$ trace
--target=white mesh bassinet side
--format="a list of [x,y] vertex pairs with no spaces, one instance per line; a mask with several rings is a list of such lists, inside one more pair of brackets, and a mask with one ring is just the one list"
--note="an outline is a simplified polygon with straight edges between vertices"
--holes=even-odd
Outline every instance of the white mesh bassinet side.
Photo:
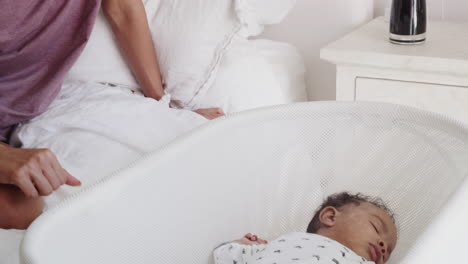
[[352,103],[322,102],[282,106],[247,112],[210,123],[118,173],[47,212],[28,230],[22,249],[23,262],[28,264],[81,263],[165,263],[170,264],[211,263],[211,250],[221,242],[237,238],[248,232],[254,232],[269,239],[290,231],[304,231],[316,208],[327,195],[344,190],[380,196],[396,211],[400,232],[399,241],[390,263],[401,263],[425,229],[468,174],[468,134],[466,128],[440,116],[401,106],[375,103]]

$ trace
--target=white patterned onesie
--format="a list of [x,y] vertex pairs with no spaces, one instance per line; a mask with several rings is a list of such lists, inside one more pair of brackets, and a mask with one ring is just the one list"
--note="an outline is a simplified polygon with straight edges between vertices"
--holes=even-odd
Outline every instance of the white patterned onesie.
[[320,235],[315,234],[294,232],[284,235],[275,240],[263,245],[244,245],[234,242],[225,244],[215,249],[214,254],[215,263],[218,264],[376,264],[359,256],[348,248],[336,241]]

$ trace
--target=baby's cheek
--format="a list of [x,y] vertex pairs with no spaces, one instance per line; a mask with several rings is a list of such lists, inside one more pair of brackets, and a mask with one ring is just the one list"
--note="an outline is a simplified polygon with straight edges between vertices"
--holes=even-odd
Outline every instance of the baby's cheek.
[[369,243],[377,243],[378,240],[378,236],[373,228],[364,222],[357,222],[349,228],[348,236],[350,241],[348,242],[352,245],[349,247],[359,255],[363,257],[368,258],[369,252]]

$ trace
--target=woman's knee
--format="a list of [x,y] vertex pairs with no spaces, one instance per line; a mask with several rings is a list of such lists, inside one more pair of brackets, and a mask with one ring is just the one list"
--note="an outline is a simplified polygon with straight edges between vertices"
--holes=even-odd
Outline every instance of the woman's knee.
[[29,198],[24,195],[22,191],[15,186],[11,185],[0,185],[0,228],[5,229],[25,229],[43,212],[44,204],[42,197],[34,198]]

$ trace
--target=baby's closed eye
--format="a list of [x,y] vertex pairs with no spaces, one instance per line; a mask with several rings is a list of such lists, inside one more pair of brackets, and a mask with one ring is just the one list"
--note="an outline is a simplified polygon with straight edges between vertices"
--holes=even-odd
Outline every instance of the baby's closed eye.
[[379,230],[373,222],[370,222],[373,227],[378,234],[380,233]]

